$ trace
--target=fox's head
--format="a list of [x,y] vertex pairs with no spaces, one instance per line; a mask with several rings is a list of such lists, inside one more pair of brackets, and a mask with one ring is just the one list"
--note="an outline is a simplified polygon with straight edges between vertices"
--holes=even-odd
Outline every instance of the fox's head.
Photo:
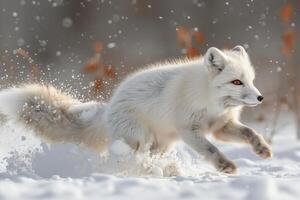
[[263,99],[263,97],[253,83],[255,76],[254,68],[251,64],[250,60],[246,51],[242,46],[237,46],[230,50],[226,50],[222,51],[214,47],[209,48],[206,53],[204,57],[204,61],[209,73],[211,79],[210,86],[214,91],[218,98],[224,106],[237,106],[241,105],[250,106],[254,106],[261,103]]

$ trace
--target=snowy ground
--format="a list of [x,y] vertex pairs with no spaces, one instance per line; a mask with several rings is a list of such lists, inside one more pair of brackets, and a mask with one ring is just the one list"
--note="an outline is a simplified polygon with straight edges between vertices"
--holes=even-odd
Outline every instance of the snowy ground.
[[[212,167],[201,161],[195,154],[182,144],[178,145],[170,158],[179,162],[185,175],[180,177],[165,178],[159,177],[149,177],[133,175],[127,176],[114,175],[103,172],[111,172],[114,165],[105,163],[103,158],[92,152],[70,145],[55,145],[49,146],[42,144],[27,130],[12,123],[8,123],[0,125],[0,200],[5,199],[9,200],[20,199],[126,199],[203,199],[245,199],[249,200],[268,199],[300,199],[300,193],[299,187],[300,181],[300,144],[295,141],[293,125],[286,126],[281,129],[272,146],[275,156],[270,160],[263,160],[255,156],[248,147],[237,145],[232,145],[217,143],[218,147],[239,166],[237,175],[227,175],[216,172]],[[259,131],[264,131],[262,127],[256,125]]]

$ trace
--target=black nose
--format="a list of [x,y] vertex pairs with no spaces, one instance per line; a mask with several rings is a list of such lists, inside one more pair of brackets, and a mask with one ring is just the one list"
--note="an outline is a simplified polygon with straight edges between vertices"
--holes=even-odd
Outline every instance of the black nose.
[[264,98],[263,96],[259,96],[258,95],[257,100],[261,102]]

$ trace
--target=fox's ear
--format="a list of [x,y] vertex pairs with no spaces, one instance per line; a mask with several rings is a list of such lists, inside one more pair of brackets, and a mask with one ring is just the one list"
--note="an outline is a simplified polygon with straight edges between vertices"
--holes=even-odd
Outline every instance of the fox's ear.
[[245,48],[240,45],[238,45],[236,46],[231,50],[237,52],[245,56],[247,55],[247,53],[245,49],[243,49]]
[[210,47],[207,51],[204,57],[205,62],[209,70],[215,72],[220,72],[224,70],[226,60],[226,56],[222,51],[215,47]]

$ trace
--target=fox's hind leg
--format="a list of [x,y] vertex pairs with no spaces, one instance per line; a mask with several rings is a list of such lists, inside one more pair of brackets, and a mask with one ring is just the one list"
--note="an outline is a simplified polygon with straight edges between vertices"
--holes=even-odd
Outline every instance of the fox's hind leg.
[[215,138],[223,141],[227,141],[240,142],[247,143],[251,145],[253,149],[256,154],[263,158],[268,158],[272,156],[272,152],[269,146],[262,136],[255,131],[255,130],[248,127],[238,122],[229,121],[225,126],[224,126],[220,129],[214,132],[214,134]]
[[186,143],[199,153],[199,154],[204,156],[204,158],[212,163],[216,169],[222,172],[229,173],[234,173],[236,172],[236,168],[235,164],[226,158],[224,154],[223,154],[212,144],[203,136],[198,133],[194,131],[186,131],[186,132],[182,134],[183,139],[185,143]]
[[150,129],[149,125],[136,115],[133,111],[125,109],[117,109],[113,108],[107,113],[106,122],[108,133],[109,143],[114,143],[114,141],[120,140],[128,145],[134,153],[135,158],[136,162],[140,169],[143,173],[160,176],[163,176],[163,170],[160,166],[154,165],[151,156],[151,149],[154,139]]

